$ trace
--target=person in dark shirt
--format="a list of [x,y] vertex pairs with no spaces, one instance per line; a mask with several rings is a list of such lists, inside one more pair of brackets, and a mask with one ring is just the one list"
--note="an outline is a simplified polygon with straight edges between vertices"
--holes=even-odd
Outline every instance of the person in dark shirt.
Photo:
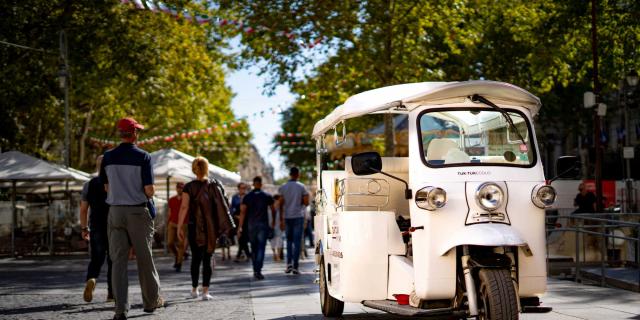
[[[107,302],[113,301],[113,295],[111,283],[112,263],[108,253],[108,244],[107,221],[109,206],[106,202],[107,194],[99,177],[95,177],[84,184],[81,196],[80,217],[83,239],[90,241],[90,260],[86,276],[86,282],[83,297],[86,302],[91,302],[93,299],[93,293],[96,286],[96,282],[106,258],[107,264],[107,285],[108,289]],[[102,154],[96,160],[97,169],[99,170],[102,159]]]
[[585,184],[581,183],[578,188],[579,192],[576,196],[574,200],[574,206],[578,208],[573,213],[595,213],[596,209],[596,196],[591,192],[587,190]]
[[258,176],[253,179],[254,190],[245,195],[242,201],[239,221],[238,234],[239,238],[244,233],[243,226],[246,219],[247,223],[247,232],[251,246],[254,277],[258,280],[265,279],[261,272],[263,265],[265,250],[269,228],[269,221],[268,212],[270,207],[273,220],[271,228],[275,228],[276,214],[273,197],[261,190],[262,184],[262,178]]
[[[239,226],[240,207],[242,202],[243,197],[246,195],[247,187],[245,183],[241,182],[237,185],[238,193],[232,197],[231,206],[231,212],[236,226]],[[238,262],[241,260],[243,253],[246,255],[246,259],[249,259],[251,256],[251,252],[249,248],[249,242],[247,233],[244,233],[240,236],[238,236],[238,250],[235,261]],[[242,227],[247,230],[246,222]]]

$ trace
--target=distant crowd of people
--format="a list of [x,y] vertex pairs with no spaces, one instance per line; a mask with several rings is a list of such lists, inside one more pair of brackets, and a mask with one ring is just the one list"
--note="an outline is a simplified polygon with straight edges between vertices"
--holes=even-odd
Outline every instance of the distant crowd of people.
[[[286,238],[286,274],[300,275],[300,254],[306,255],[304,235],[308,235],[311,245],[313,241],[312,222],[309,206],[309,193],[303,184],[299,182],[300,170],[293,166],[289,173],[290,179],[278,189],[278,194],[272,196],[263,190],[262,177],[253,177],[251,191],[245,183],[237,184],[237,193],[228,201],[223,187],[217,180],[209,178],[209,164],[206,158],[196,157],[192,164],[192,171],[197,178],[187,183],[177,182],[175,195],[168,200],[169,214],[166,233],[167,246],[174,256],[173,268],[180,273],[185,259],[190,255],[191,297],[209,300],[213,298],[209,292],[213,265],[212,257],[217,246],[227,250],[231,244],[238,243],[238,249],[234,262],[252,261],[253,278],[260,280],[265,279],[262,272],[267,242],[270,242],[274,261],[284,261],[284,243]],[[107,301],[115,301],[115,319],[126,319],[129,308],[127,264],[134,251],[139,276],[144,312],[150,312],[167,305],[160,292],[160,281],[152,255],[152,243],[155,229],[154,178],[150,155],[135,145],[143,126],[131,118],[123,118],[116,125],[122,142],[96,159],[99,174],[85,184],[82,193],[80,220],[83,238],[90,242],[91,253],[83,296],[85,301],[91,302],[101,268],[107,261]]]

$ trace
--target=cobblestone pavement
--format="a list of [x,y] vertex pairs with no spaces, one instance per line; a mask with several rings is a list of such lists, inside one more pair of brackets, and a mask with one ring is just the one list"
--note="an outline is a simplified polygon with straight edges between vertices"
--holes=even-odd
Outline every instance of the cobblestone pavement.
[[[211,288],[214,301],[198,301],[189,297],[190,285],[189,272],[175,273],[171,268],[172,258],[157,255],[155,259],[160,275],[163,295],[169,303],[168,307],[151,314],[142,313],[141,299],[134,262],[130,262],[130,301],[132,305],[128,318],[158,319],[321,319],[318,290],[314,283],[313,263],[309,258],[301,264],[302,275],[296,276],[283,274],[284,264],[271,262],[271,256],[267,256],[264,272],[266,279],[262,281],[253,281],[250,263],[222,262],[218,255]],[[85,303],[82,298],[87,257],[83,256],[45,257],[18,259],[0,259],[0,319],[111,319],[113,315],[113,305],[106,302],[106,286],[103,278],[99,279],[93,303]],[[544,305],[554,307],[554,312],[547,314],[522,314],[521,319],[640,319],[640,294],[614,289],[580,285],[571,282],[549,279],[549,291],[542,299]],[[355,304],[345,304],[345,319],[396,319],[397,317]]]

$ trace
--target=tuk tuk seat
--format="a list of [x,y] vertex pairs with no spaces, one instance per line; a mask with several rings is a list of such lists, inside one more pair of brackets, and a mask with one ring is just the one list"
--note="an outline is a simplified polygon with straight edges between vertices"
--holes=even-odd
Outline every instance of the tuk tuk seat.
[[[405,199],[404,194],[405,187],[403,183],[380,174],[376,174],[364,176],[356,176],[351,167],[351,157],[347,157],[345,162],[346,180],[351,179],[350,183],[344,185],[353,188],[358,188],[367,183],[367,179],[384,180],[389,185],[388,202],[379,208],[380,211],[395,211],[396,217],[401,216],[407,219],[410,217],[409,206],[409,201]],[[394,175],[402,179],[408,180],[409,162],[409,157],[382,157],[382,170],[387,173]],[[345,204],[351,207],[349,210],[362,211],[370,211],[371,207],[362,206],[359,210],[356,202],[362,201],[362,197],[354,198],[350,200],[348,196],[345,200]],[[344,191],[349,192],[349,190]]]
[[458,149],[458,144],[454,140],[447,138],[433,138],[429,143],[426,149],[426,161],[437,160],[444,160],[447,155],[451,150]]

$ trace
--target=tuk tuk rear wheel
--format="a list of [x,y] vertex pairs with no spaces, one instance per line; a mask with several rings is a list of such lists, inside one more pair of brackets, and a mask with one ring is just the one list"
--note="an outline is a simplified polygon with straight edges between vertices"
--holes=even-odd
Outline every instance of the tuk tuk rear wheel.
[[328,287],[325,270],[324,258],[321,258],[320,263],[320,279],[319,283],[321,306],[322,312],[324,316],[329,317],[339,317],[342,315],[344,308],[344,302],[337,299],[333,297],[329,294]]
[[483,268],[479,270],[478,276],[480,281],[479,288],[479,312],[478,319],[505,320],[514,320],[519,318],[518,309],[517,294],[509,270],[503,269],[487,269]]

